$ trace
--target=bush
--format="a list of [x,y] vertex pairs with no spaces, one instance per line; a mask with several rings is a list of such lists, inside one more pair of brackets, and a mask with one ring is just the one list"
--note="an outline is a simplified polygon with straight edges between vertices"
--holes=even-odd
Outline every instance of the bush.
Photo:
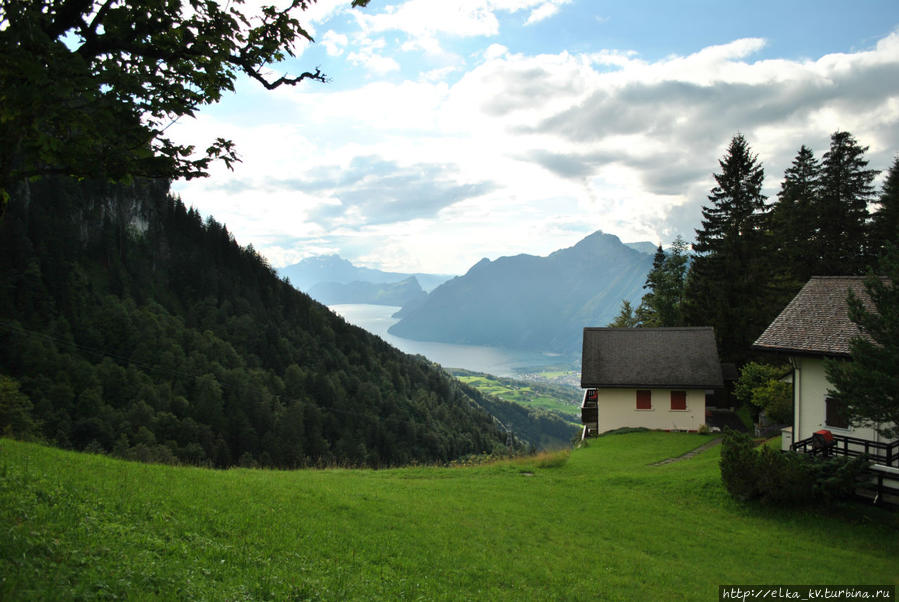
[[643,427],[621,427],[616,429],[610,430],[603,433],[599,436],[616,435],[627,434],[641,432],[646,432],[650,429]]
[[749,436],[727,428],[722,443],[720,466],[723,482],[726,489],[734,498],[745,501],[759,497],[759,464],[756,460],[755,444]]
[[787,371],[782,367],[754,362],[750,362],[743,367],[734,388],[734,396],[744,404],[749,403],[765,412],[772,421],[779,424],[788,424],[792,422],[792,386],[781,379]]
[[14,379],[5,375],[0,375],[0,435],[24,439],[31,439],[38,430],[38,424],[32,414],[33,406],[31,400],[21,392],[19,383]]
[[784,453],[765,446],[757,450],[754,441],[746,435],[726,428],[722,446],[720,466],[723,482],[727,490],[734,498],[744,501],[756,499],[767,505],[799,505],[813,503],[828,503],[851,496],[869,463],[865,458],[859,457],[850,459],[845,457],[821,458],[804,454]]

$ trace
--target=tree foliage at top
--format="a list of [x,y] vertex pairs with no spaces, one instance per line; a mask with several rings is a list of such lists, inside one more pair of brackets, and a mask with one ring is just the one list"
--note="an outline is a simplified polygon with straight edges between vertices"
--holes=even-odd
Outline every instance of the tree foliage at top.
[[872,252],[879,256],[884,253],[889,246],[899,246],[899,156],[896,156],[888,172],[883,185],[881,195],[877,202],[879,206],[872,217],[871,232],[872,240],[870,246]]
[[732,138],[724,157],[718,161],[722,172],[714,174],[716,185],[708,196],[709,204],[702,208],[702,228],[696,231],[695,253],[687,279],[687,302],[684,309],[686,322],[692,326],[709,325],[715,328],[720,353],[725,361],[738,361],[746,354],[752,342],[769,319],[770,293],[770,265],[766,257],[766,197],[762,193],[764,170],[741,133]]
[[622,302],[619,314],[606,326],[613,328],[634,328],[640,326],[640,321],[630,301],[625,299]]
[[749,362],[743,366],[734,388],[734,396],[745,404],[749,403],[761,410],[765,411],[769,418],[778,424],[791,424],[793,419],[792,396],[792,385],[781,380],[789,371],[787,367],[755,362]]
[[683,302],[688,260],[688,244],[678,235],[667,253],[659,246],[654,257],[653,266],[647,276],[644,288],[649,290],[641,299],[641,303],[635,312],[642,327],[674,327],[683,325]]
[[[229,167],[238,160],[232,142],[218,137],[197,157],[193,146],[176,143],[166,136],[165,129],[180,117],[193,115],[200,106],[218,101],[224,92],[233,91],[236,78],[242,74],[271,89],[309,79],[322,81],[326,78],[318,69],[293,76],[268,76],[267,68],[294,54],[295,43],[313,40],[296,17],[310,6],[310,0],[293,0],[282,10],[267,5],[256,11],[247,10],[241,0],[223,3],[194,0],[149,0],[138,2],[115,0],[0,0],[0,192],[7,196],[11,186],[25,178],[53,174],[120,179],[132,176],[190,178],[205,175],[211,159],[222,159]],[[354,0],[353,5],[366,5],[366,0]]]
[[816,241],[818,220],[815,207],[820,194],[820,163],[815,157],[813,151],[806,146],[802,145],[791,165],[785,172],[780,191],[770,214],[773,246],[781,266],[798,286],[804,284],[812,275],[816,275],[819,263],[816,250],[809,248]]
[[825,366],[829,380],[835,388],[829,393],[846,411],[851,423],[872,426],[888,439],[899,438],[899,249],[891,247],[881,259],[878,276],[871,271],[865,279],[865,289],[874,307],[868,308],[855,294],[849,293],[849,317],[859,328],[861,335],[850,342],[851,360],[827,360]]
[[873,258],[868,241],[868,205],[874,198],[873,181],[878,171],[867,169],[868,161],[863,157],[868,147],[862,147],[849,132],[837,131],[832,134],[829,152],[824,154],[821,167],[816,216],[817,220],[816,253],[818,274],[851,275],[864,273]]

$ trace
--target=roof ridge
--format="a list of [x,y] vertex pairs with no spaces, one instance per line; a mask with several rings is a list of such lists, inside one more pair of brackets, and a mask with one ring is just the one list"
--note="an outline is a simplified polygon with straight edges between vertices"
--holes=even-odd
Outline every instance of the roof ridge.
[[631,328],[623,327],[613,327],[606,326],[602,327],[584,327],[584,330],[605,330],[628,331],[641,331],[645,332],[650,331],[672,331],[685,330],[689,331],[694,330],[714,330],[714,326],[689,326],[667,327],[635,327]]

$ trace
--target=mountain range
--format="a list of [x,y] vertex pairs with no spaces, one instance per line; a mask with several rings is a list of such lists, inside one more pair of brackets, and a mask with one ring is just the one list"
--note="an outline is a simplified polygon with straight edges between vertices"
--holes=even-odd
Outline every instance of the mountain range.
[[[317,289],[319,293],[331,294],[335,291],[347,290],[331,286],[337,284],[347,285],[359,283],[380,284],[394,284],[414,277],[422,291],[430,291],[453,276],[448,275],[421,273],[407,273],[389,272],[355,265],[336,254],[308,257],[297,263],[278,269],[278,274],[282,277],[287,277],[293,286],[323,303],[328,304],[312,292]],[[357,287],[364,295],[371,296],[376,287]],[[366,303],[372,301],[343,301],[343,302]]]
[[357,281],[347,283],[335,282],[321,282],[312,286],[308,292],[311,297],[326,305],[347,304],[365,304],[403,306],[420,303],[428,294],[423,290],[415,276],[410,276],[397,282],[386,282],[382,283]]
[[650,243],[623,244],[617,236],[597,231],[569,248],[559,250],[545,257],[522,254],[491,260],[485,258],[473,266],[466,274],[444,282],[423,299],[405,307],[395,315],[401,319],[388,330],[396,336],[419,340],[537,350],[545,352],[574,353],[580,348],[583,327],[607,325],[618,314],[623,299],[638,305],[643,293],[643,284],[653,262]]

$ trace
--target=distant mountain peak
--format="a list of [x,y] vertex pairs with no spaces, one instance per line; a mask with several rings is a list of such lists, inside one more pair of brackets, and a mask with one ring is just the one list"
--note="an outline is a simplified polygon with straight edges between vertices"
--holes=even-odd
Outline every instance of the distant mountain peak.
[[[306,258],[297,263],[278,269],[280,276],[286,276],[296,288],[310,293],[314,289],[320,291],[326,290],[322,285],[346,285],[363,283],[380,284],[397,283],[415,277],[418,286],[429,291],[452,276],[419,273],[413,274],[389,272],[358,266],[336,254],[326,254]],[[348,289],[344,287],[341,294],[345,294]],[[339,290],[332,288],[327,290]]]
[[658,244],[647,241],[638,241],[640,242],[635,242],[623,243],[628,247],[641,252],[654,255],[658,247]]
[[597,230],[571,247],[558,250],[545,257],[524,254],[501,257],[493,261],[481,259],[463,276],[448,281],[432,291],[423,301],[403,310],[398,316],[402,319],[388,330],[398,336],[419,340],[560,352],[572,352],[580,346],[584,326],[601,326],[610,322],[618,312],[622,299],[638,304],[643,292],[643,283],[652,263],[652,256],[625,246],[617,236]]

